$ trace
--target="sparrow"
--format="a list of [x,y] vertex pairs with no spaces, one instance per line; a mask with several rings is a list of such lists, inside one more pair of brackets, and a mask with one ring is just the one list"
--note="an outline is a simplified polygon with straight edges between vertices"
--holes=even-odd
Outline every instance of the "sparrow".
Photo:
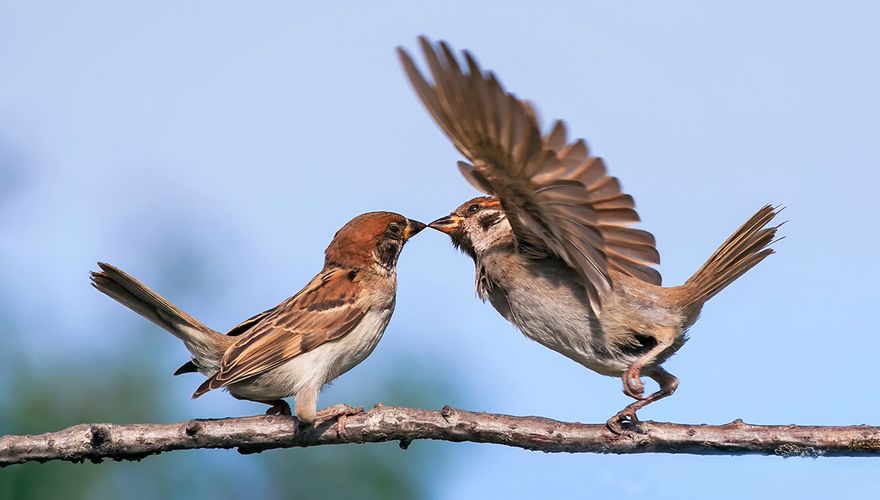
[[[473,198],[428,226],[450,235],[453,245],[471,257],[475,264],[477,293],[527,337],[605,376],[622,377],[624,394],[636,400],[608,420],[608,427],[619,434],[623,424],[638,426],[637,410],[674,393],[680,382],[661,365],[687,341],[686,333],[697,319],[704,303],[772,253],[778,226],[769,225],[780,209],[767,204],[731,235],[682,286],[662,287],[655,238],[648,232],[628,226],[640,221],[632,196],[623,192],[618,178],[608,175],[602,159],[591,155],[584,140],[568,141],[565,123],[557,121],[543,137],[533,105],[506,92],[493,73],[482,71],[473,56],[464,50],[462,63],[444,41],[434,44],[422,36],[420,42],[433,82],[424,77],[408,53],[400,47],[398,52],[411,84],[436,123],[469,161],[457,163],[462,174],[475,188],[491,195]],[[659,383],[659,390],[645,397],[642,374]]]
[[298,293],[274,307],[245,320],[224,335],[204,325],[132,277],[110,264],[98,263],[101,271],[91,273],[91,280],[94,287],[182,340],[193,359],[179,368],[174,374],[198,372],[208,378],[193,394],[194,399],[214,389],[226,388],[234,398],[269,404],[266,414],[291,415],[290,405],[281,398],[295,396],[295,415],[303,425],[314,422],[317,416],[317,399],[323,387],[367,358],[381,339],[394,311],[397,284],[396,265],[405,242],[426,227],[423,223],[389,212],[372,212],[355,217],[340,229],[326,249],[323,269]]

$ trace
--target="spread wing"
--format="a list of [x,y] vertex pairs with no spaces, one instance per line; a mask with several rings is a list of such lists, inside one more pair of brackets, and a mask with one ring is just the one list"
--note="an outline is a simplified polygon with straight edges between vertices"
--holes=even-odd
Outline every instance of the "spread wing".
[[301,354],[312,350],[323,344],[336,340],[351,332],[366,314],[366,310],[357,303],[361,285],[351,278],[347,270],[333,268],[318,275],[299,293],[270,310],[251,318],[232,330],[230,334],[239,336],[222,357],[220,370],[199,387],[192,397],[198,397],[206,392],[238,382],[273,369]]
[[611,289],[610,269],[656,284],[660,284],[660,274],[650,266],[660,263],[653,236],[648,232],[626,227],[640,220],[631,196],[623,193],[618,178],[608,176],[602,159],[590,156],[585,141],[568,142],[564,125],[558,121],[549,134],[542,138],[535,113],[529,104],[506,92],[491,72],[484,73],[470,54],[464,51],[464,68],[444,41],[434,46],[422,36],[420,42],[434,82],[429,82],[419,71],[410,56],[400,48],[399,53],[408,77],[426,107],[441,128],[470,163],[459,162],[460,171],[475,188],[498,197],[510,221],[519,248],[524,254],[539,257],[552,253],[561,258],[583,277],[591,301],[597,312],[602,296]]

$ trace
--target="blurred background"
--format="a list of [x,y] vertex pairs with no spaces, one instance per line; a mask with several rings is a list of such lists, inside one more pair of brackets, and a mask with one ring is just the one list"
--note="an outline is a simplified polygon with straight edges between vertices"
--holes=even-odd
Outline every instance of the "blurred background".
[[[682,283],[733,229],[767,201],[786,204],[785,238],[774,255],[708,304],[686,347],[665,366],[682,380],[678,394],[644,411],[645,419],[698,423],[880,424],[875,374],[878,234],[875,203],[880,105],[880,10],[867,2],[468,2],[416,3],[62,2],[0,2],[0,434],[45,432],[84,422],[162,422],[263,413],[265,407],[216,392],[191,402],[199,376],[170,377],[187,356],[180,342],[89,287],[88,274],[103,259],[128,271],[207,324],[223,330],[293,294],[322,267],[322,251],[337,228],[360,211],[393,210],[429,222],[475,194],[453,166],[459,156],[416,101],[397,63],[395,46],[414,48],[421,33],[468,48],[512,90],[536,103],[546,123],[559,116],[601,156],[636,199],[646,227],[658,238],[665,284]],[[232,497],[295,498],[458,498],[564,496],[683,498],[853,497],[876,492],[876,460],[842,458],[813,460],[748,457],[550,455],[488,445],[416,442],[404,452],[395,444],[309,448],[242,456],[233,451],[179,451],[132,463],[22,465],[0,470],[0,498]],[[473,266],[441,233],[425,232],[408,245],[400,262],[398,309],[376,353],[326,390],[319,404],[444,406],[600,423],[628,402],[617,380],[600,376],[526,339],[473,294]]]

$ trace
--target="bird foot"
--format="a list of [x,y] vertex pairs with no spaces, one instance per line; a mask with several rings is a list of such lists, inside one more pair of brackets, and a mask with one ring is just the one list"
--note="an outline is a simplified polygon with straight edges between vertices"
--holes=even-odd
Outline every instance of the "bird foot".
[[291,416],[292,414],[290,406],[287,402],[282,400],[277,400],[270,408],[266,410],[265,415],[274,415]]
[[627,395],[635,399],[640,400],[644,399],[644,386],[640,377],[640,371],[638,367],[630,367],[624,374],[622,378],[624,387],[623,392]]
[[627,407],[616,414],[606,422],[606,425],[611,432],[618,435],[624,434],[626,432],[638,431],[639,429],[640,422],[634,409]]

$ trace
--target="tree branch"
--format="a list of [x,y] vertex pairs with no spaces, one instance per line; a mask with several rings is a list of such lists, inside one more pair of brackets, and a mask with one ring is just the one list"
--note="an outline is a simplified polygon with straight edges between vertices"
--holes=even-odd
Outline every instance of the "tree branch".
[[465,411],[444,407],[440,412],[379,405],[369,411],[339,416],[324,412],[314,426],[300,429],[292,417],[268,416],[189,421],[169,424],[83,424],[42,435],[0,436],[0,467],[32,461],[63,460],[73,462],[112,460],[139,460],[150,455],[174,450],[204,448],[237,448],[240,453],[256,453],[269,449],[334,444],[399,441],[402,448],[419,439],[491,443],[545,452],[646,453],[657,452],[708,455],[735,455],[756,454],[785,456],[880,456],[880,427],[862,426],[763,426],[746,424],[739,420],[723,425],[690,425],[647,421],[621,435],[612,434],[604,424],[567,423],[539,417],[521,417]]

